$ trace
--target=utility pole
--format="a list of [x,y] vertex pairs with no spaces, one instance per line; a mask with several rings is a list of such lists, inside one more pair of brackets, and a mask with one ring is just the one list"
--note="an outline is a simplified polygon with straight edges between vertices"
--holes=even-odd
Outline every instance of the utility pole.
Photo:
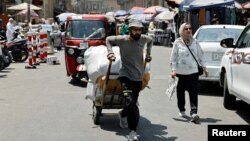
[[164,5],[165,1],[163,0],[159,0],[159,2],[158,2],[160,6],[164,7],[165,3]]
[[44,20],[46,17],[46,15],[45,12],[46,14],[45,9],[46,9],[45,6],[45,0],[43,0],[43,12]]
[[27,15],[27,20],[29,24],[30,22],[30,14],[31,16],[30,12],[31,14],[30,9],[30,0],[28,1],[28,5],[27,9],[28,7],[27,12],[28,10]]

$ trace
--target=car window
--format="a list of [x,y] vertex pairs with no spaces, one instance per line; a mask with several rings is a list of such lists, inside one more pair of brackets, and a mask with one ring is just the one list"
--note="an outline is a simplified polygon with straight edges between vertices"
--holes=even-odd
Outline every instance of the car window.
[[236,41],[243,29],[224,28],[206,28],[199,30],[198,35],[197,33],[196,39],[201,42],[219,42],[223,39],[228,38],[234,38],[235,42]]
[[245,31],[240,38],[236,46],[240,48],[243,48],[250,47],[250,28],[249,26],[248,30]]
[[[75,38],[85,38],[89,36],[100,28],[104,28],[104,25],[102,21],[96,21],[90,20],[92,21],[82,20],[73,20],[69,23],[68,30],[66,30],[70,33],[66,33],[70,36],[68,37]],[[95,39],[102,38],[101,33],[100,35],[99,33],[91,37],[91,39]]]

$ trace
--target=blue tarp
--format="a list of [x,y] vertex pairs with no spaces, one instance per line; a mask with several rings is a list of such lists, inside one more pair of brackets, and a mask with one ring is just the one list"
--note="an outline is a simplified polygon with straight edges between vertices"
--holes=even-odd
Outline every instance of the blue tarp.
[[217,7],[226,5],[230,5],[234,4],[235,0],[184,0],[180,3],[179,8],[182,11],[184,11],[185,9],[190,10],[204,8]]

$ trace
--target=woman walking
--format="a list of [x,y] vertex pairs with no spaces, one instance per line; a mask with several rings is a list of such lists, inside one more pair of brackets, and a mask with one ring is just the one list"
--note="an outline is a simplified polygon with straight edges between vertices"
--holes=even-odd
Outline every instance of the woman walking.
[[175,40],[172,51],[170,61],[171,71],[172,69],[171,75],[173,78],[178,77],[177,92],[177,103],[179,110],[179,114],[182,118],[186,116],[185,111],[186,111],[185,106],[185,90],[187,90],[189,94],[190,105],[191,107],[190,109],[191,121],[195,122],[199,120],[199,117],[197,113],[198,111],[198,97],[197,88],[199,75],[198,72],[198,66],[196,60],[198,61],[199,65],[201,65],[203,68],[205,76],[209,75],[208,74],[204,61],[204,54],[197,40],[192,37],[192,29],[191,25],[187,23],[183,23],[180,27],[179,31],[180,37]]

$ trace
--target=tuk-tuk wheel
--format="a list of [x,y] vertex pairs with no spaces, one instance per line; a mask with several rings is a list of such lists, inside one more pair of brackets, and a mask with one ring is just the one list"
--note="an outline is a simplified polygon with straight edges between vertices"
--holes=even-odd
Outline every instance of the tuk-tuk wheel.
[[88,82],[82,81],[80,81],[80,85],[83,87],[87,87]]
[[93,116],[94,124],[99,125],[100,121],[100,119],[102,108],[99,106],[95,106],[95,108],[93,112]]
[[71,75],[72,79],[77,79],[77,76],[75,75]]

